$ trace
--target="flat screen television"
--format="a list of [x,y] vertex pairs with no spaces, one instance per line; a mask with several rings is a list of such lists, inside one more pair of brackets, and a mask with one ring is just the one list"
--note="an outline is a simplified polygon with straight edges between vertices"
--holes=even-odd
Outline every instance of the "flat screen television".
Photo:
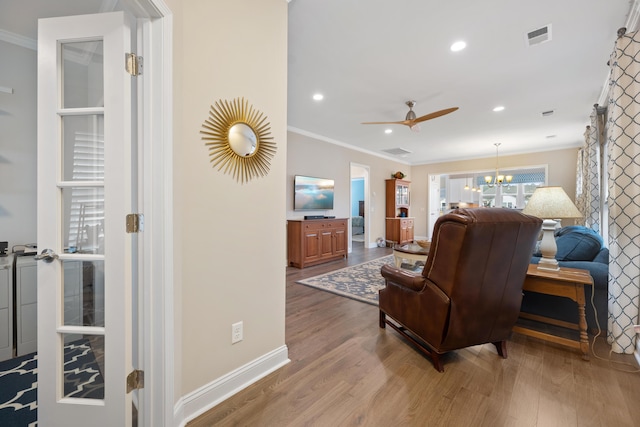
[[329,210],[333,209],[334,201],[334,180],[314,177],[296,175],[294,179],[294,210],[298,211],[309,210]]

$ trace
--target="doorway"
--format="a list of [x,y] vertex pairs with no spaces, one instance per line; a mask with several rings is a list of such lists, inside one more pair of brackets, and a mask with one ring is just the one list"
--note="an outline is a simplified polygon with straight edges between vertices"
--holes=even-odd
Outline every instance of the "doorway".
[[367,214],[369,210],[369,166],[355,163],[351,163],[350,168],[350,216],[349,251],[350,253],[355,245],[361,246],[366,248],[369,247],[370,238],[369,215]]

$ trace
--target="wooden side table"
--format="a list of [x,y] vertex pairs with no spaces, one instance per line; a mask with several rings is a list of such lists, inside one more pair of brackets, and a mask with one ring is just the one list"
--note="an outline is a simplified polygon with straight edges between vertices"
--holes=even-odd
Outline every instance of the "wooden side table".
[[522,290],[550,295],[569,298],[577,303],[578,316],[579,320],[578,324],[563,321],[547,317],[521,312],[519,317],[579,331],[579,339],[573,340],[519,325],[514,326],[513,331],[525,335],[552,342],[581,350],[583,360],[589,360],[589,345],[585,312],[585,300],[584,285],[593,286],[593,280],[587,270],[561,267],[559,271],[539,270],[535,264],[530,264],[528,270]]
[[402,245],[394,244],[393,249],[393,253],[396,267],[400,268],[402,264],[403,259],[413,261],[414,265],[418,261],[425,263],[429,252],[429,247],[425,248],[417,244],[412,243]]

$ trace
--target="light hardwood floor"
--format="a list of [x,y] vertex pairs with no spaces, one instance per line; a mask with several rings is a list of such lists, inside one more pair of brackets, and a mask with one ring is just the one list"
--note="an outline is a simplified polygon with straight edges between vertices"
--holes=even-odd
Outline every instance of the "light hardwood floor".
[[[355,244],[349,259],[303,269],[287,268],[286,339],[291,363],[240,392],[190,423],[189,427],[216,426],[444,426],[640,426],[640,374],[623,372],[619,369],[634,369],[591,357],[591,362],[583,361],[577,351],[515,334],[508,344],[508,359],[499,358],[493,345],[478,346],[450,353],[443,358],[445,373],[438,373],[430,362],[392,330],[379,328],[377,307],[297,284],[295,281],[392,253],[388,248],[362,249],[362,245]],[[602,338],[596,341],[596,353],[608,359],[609,347]],[[614,355],[614,359],[634,363],[633,356]]]

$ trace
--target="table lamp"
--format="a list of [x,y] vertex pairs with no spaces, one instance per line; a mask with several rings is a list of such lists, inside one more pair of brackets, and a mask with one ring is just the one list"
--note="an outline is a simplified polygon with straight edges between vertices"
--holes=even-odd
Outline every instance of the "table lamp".
[[540,251],[542,255],[538,265],[538,269],[555,271],[559,270],[558,262],[555,258],[557,248],[554,233],[557,224],[556,220],[568,218],[579,218],[583,216],[561,187],[538,187],[534,192],[522,212],[543,219],[542,229],[543,235],[540,245]]

